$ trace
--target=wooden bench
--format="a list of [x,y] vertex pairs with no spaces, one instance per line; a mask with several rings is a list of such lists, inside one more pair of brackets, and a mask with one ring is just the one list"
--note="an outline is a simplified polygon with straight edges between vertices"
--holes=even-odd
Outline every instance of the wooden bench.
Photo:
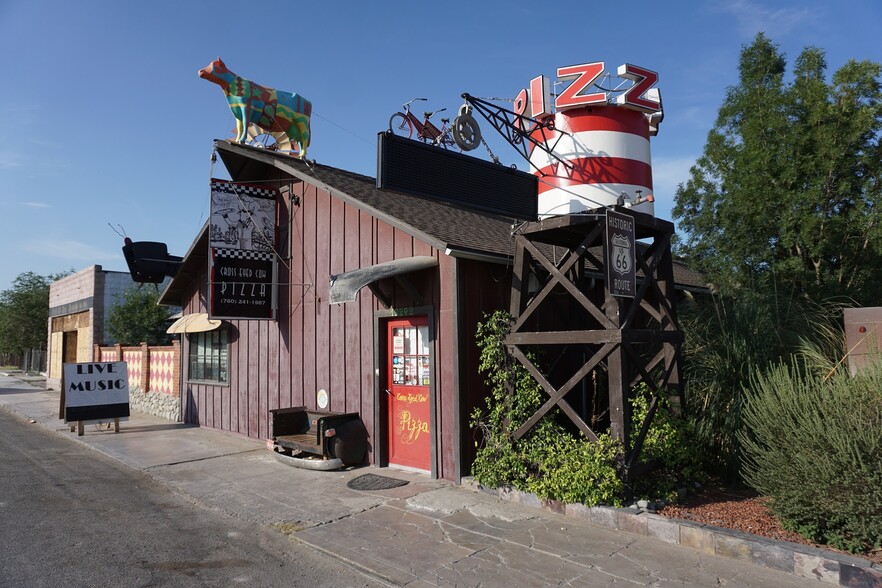
[[302,407],[283,408],[271,410],[271,436],[275,452],[295,456],[304,453],[319,457],[325,460],[338,459],[345,465],[355,465],[363,461],[367,446],[366,431],[358,413],[338,413],[314,410]]

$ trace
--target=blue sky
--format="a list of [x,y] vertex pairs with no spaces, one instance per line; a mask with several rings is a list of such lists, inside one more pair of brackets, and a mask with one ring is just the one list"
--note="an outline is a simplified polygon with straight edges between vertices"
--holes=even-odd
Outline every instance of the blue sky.
[[[206,218],[212,140],[230,137],[235,122],[218,87],[197,77],[197,70],[219,55],[231,70],[258,83],[304,95],[313,102],[311,157],[324,164],[374,176],[376,135],[402,103],[414,97],[428,97],[427,109],[445,107],[454,115],[464,91],[479,97],[512,97],[540,73],[553,78],[558,66],[604,60],[608,72],[626,62],[659,72],[666,117],[652,147],[656,216],[669,219],[675,190],[701,152],[727,88],[737,82],[738,52],[762,30],[786,53],[789,65],[807,44],[826,50],[830,74],[851,58],[882,61],[878,30],[882,20],[882,4],[878,0],[802,1],[727,0],[700,2],[386,2],[345,1],[303,2],[155,1],[147,2],[0,0],[0,62],[5,73],[0,89],[0,288],[7,289],[16,275],[30,270],[43,275],[99,264],[109,270],[125,270],[121,238],[108,225],[121,225],[134,240],[165,241],[173,254],[183,255]],[[498,140],[487,124],[481,126],[505,164],[528,165]],[[214,176],[227,177],[219,161]]]

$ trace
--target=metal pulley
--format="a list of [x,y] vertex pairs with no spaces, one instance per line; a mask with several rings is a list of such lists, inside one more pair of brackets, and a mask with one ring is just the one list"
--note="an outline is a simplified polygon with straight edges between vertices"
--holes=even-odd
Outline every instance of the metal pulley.
[[458,147],[464,151],[470,151],[475,149],[481,142],[482,137],[480,128],[471,113],[472,107],[468,104],[463,104],[460,108],[458,114],[453,123],[453,138]]

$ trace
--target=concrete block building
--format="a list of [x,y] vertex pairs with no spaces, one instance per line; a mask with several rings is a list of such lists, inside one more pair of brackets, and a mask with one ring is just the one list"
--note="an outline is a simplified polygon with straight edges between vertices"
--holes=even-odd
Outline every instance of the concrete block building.
[[124,292],[134,284],[129,273],[105,270],[99,265],[94,265],[52,283],[50,287],[48,333],[47,388],[60,389],[62,364],[66,362],[85,362],[99,359],[92,357],[94,345],[114,344],[106,329],[106,315]]

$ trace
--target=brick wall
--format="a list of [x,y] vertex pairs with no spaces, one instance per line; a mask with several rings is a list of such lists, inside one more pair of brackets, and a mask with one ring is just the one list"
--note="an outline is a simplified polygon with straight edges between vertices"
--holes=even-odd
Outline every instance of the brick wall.
[[175,340],[171,346],[149,346],[143,342],[140,347],[104,346],[94,346],[93,356],[100,361],[125,361],[127,365],[130,395],[130,406],[132,410],[165,418],[179,422],[181,396],[180,392],[181,354],[180,342]]

